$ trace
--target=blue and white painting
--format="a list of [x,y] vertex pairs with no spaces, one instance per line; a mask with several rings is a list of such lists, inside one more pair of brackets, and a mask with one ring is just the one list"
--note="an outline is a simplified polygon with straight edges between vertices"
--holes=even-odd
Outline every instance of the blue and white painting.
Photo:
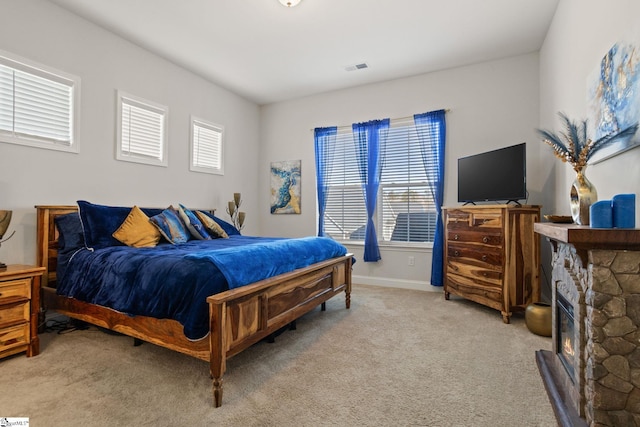
[[[637,123],[640,119],[640,50],[637,45],[625,42],[617,42],[602,59],[598,67],[593,73],[588,82],[588,111],[589,133],[594,141],[610,133],[617,133]],[[630,138],[618,140],[610,145],[601,149],[594,154],[589,163],[596,163],[640,145],[640,135],[636,135]]]
[[301,214],[301,160],[295,160],[293,161],[286,161],[272,162],[270,167],[271,175],[271,207],[270,209],[272,214]]

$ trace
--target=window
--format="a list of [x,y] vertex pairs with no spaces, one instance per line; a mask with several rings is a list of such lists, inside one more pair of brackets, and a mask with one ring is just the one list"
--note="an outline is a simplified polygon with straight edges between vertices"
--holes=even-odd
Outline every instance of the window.
[[200,172],[223,175],[224,174],[223,161],[223,127],[203,120],[191,117],[191,144],[190,148],[191,154],[190,170]]
[[79,153],[78,132],[79,90],[80,78],[0,51],[0,141],[43,148]]
[[167,153],[167,124],[168,108],[164,106],[118,91],[117,95],[118,99],[117,126],[118,131],[116,156],[118,160],[161,166],[168,166]]
[[[436,159],[429,154],[432,150],[421,146],[412,120],[392,122],[388,135],[382,168],[376,211],[374,218],[379,242],[433,242],[435,233],[437,213],[434,198],[431,192],[424,164],[430,167],[437,168]],[[350,129],[338,134],[328,181],[327,201],[324,222],[325,232],[331,237],[341,240],[364,240],[367,215],[363,188],[361,184],[353,135]]]

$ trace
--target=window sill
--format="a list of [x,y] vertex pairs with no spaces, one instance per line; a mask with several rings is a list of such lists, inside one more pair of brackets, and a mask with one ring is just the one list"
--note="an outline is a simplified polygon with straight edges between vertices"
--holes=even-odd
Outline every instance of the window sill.
[[[429,242],[394,242],[385,241],[381,242],[377,242],[380,249],[389,250],[406,250],[423,251],[427,250],[429,251],[433,249],[433,243]],[[364,247],[364,241],[360,240],[338,240],[338,242],[346,246],[351,246]]]

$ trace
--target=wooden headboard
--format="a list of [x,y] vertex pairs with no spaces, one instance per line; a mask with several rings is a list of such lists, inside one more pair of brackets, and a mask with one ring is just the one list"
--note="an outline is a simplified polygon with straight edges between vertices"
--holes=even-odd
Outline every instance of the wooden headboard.
[[78,207],[74,205],[36,205],[37,213],[37,265],[45,267],[46,270],[42,278],[42,287],[55,287],[57,263],[58,241],[58,232],[54,220],[58,216],[78,211]]

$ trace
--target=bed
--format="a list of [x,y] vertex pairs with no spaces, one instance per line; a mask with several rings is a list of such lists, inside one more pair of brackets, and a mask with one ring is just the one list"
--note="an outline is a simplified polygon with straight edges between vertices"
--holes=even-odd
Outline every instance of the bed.
[[57,292],[58,280],[58,264],[59,234],[55,221],[78,211],[78,206],[68,205],[37,205],[37,263],[46,268],[42,282],[44,307],[75,319],[117,332],[207,361],[210,365],[210,372],[213,382],[213,402],[215,407],[221,406],[223,393],[223,377],[226,370],[226,360],[289,325],[302,315],[325,303],[329,299],[344,292],[346,308],[350,309],[352,254],[346,253],[251,283],[206,296],[208,315],[204,320],[208,329],[206,336],[197,339],[185,335],[185,326],[177,320],[140,315],[133,315],[77,298],[61,295]]

